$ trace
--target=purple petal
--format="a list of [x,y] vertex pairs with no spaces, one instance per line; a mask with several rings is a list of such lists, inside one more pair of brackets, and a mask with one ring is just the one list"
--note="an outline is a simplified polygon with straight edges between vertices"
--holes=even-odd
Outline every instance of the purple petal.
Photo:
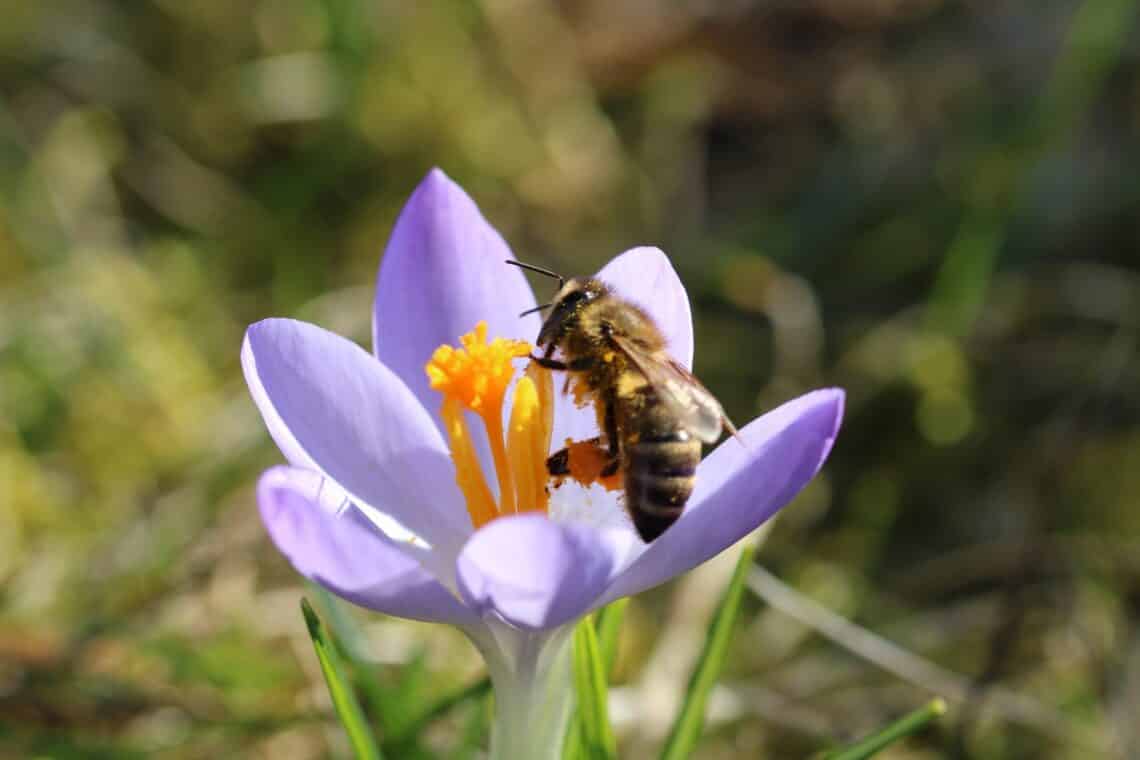
[[249,388],[274,440],[293,465],[322,472],[349,493],[355,502],[387,514],[431,544],[454,557],[472,528],[455,480],[453,465],[438,429],[410,391],[390,370],[350,341],[312,325],[292,320],[273,319],[260,322],[248,328],[242,350],[242,362]]
[[442,401],[438,393],[430,389],[424,369],[435,348],[444,344],[457,345],[459,337],[473,329],[478,321],[487,320],[489,337],[511,337],[533,341],[541,324],[538,313],[520,319],[519,313],[535,306],[534,295],[521,270],[503,263],[514,256],[497,231],[488,224],[471,198],[441,171],[434,168],[416,189],[399,216],[381,262],[373,320],[374,354],[407,384],[417,398],[434,414]]
[[685,289],[665,254],[656,247],[637,247],[629,250],[614,258],[597,274],[598,278],[612,285],[621,296],[643,307],[648,311],[667,340],[670,355],[687,368],[691,368],[693,353],[693,334],[690,307]]
[[[691,367],[693,351],[693,334],[690,308],[686,292],[676,273],[665,254],[656,247],[639,247],[628,250],[613,259],[595,276],[614,287],[620,296],[643,307],[648,311],[667,340],[670,354],[686,367]],[[584,440],[599,434],[599,428],[593,407],[577,408],[569,396],[560,393],[556,397],[555,424],[552,446],[553,451],[562,448],[567,438],[574,440]],[[558,378],[556,387],[560,390],[562,381]]]
[[350,508],[339,516],[334,512],[343,505],[343,493],[319,474],[308,470],[279,466],[266,471],[259,480],[257,492],[262,519],[275,544],[301,574],[351,602],[382,613],[425,621],[453,623],[470,623],[479,620],[473,612],[464,606],[415,560],[396,547],[358,512]]
[[457,579],[460,592],[466,604],[484,614],[494,612],[513,625],[530,630],[550,628],[574,619],[593,607],[597,597],[614,576],[617,554],[606,540],[605,533],[583,525],[554,523],[543,515],[529,514],[497,519],[477,531],[459,556]]
[[837,388],[810,392],[756,419],[739,432],[745,444],[729,437],[699,467],[696,487],[689,504],[679,520],[647,548],[642,555],[624,570],[604,596],[606,602],[651,588],[711,558],[757,528],[797,494],[819,470],[831,448],[840,427],[845,393]]

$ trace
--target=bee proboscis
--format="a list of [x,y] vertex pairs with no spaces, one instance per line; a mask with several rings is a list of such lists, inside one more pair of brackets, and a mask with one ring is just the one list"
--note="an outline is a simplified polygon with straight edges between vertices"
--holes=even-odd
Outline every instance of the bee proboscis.
[[[506,262],[557,279],[560,287],[552,301],[534,310],[549,310],[536,341],[543,354],[531,358],[548,369],[567,371],[584,385],[587,396],[596,404],[602,435],[595,441],[609,459],[601,475],[621,474],[627,512],[643,541],[652,542],[679,518],[694,486],[703,443],[715,443],[724,429],[736,433],[716,398],[682,365],[669,355],[665,338],[647,311],[617,294],[610,285],[596,278],[565,278],[546,269],[511,260]],[[546,467],[552,476],[566,476],[569,454],[565,448],[549,457]]]

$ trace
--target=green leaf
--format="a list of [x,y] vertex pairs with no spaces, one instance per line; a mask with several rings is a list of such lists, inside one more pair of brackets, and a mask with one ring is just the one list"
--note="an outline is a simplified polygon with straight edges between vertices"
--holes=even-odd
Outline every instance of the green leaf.
[[345,672],[336,647],[331,635],[306,599],[302,598],[301,609],[337,714],[348,735],[357,758],[364,760],[380,760],[381,756],[378,746],[352,689],[350,681]]
[[489,678],[484,677],[469,685],[444,695],[418,714],[413,720],[409,722],[396,734],[389,739],[393,744],[397,744],[413,740],[430,725],[443,717],[454,708],[469,701],[483,697],[491,692],[491,683]]
[[594,625],[589,617],[579,623],[574,631],[573,652],[574,678],[577,700],[577,732],[581,739],[581,748],[585,757],[595,760],[605,760],[616,757],[616,745],[609,722],[607,703],[607,684],[605,670]]
[[421,715],[422,705],[427,698],[431,681],[431,674],[427,667],[426,650],[421,647],[416,649],[409,660],[401,665],[396,673],[390,674],[382,686],[382,697],[376,704],[379,715],[380,734],[384,737],[384,742],[408,736],[408,729]]
[[946,712],[946,703],[942,698],[936,698],[922,708],[912,712],[874,734],[847,748],[824,754],[825,760],[861,760],[872,756],[900,739],[915,733]]
[[390,712],[389,707],[395,700],[390,697],[390,689],[377,678],[376,668],[367,655],[368,642],[360,627],[348,612],[347,605],[322,587],[310,581],[307,586],[315,597],[316,605],[325,615],[321,622],[329,630],[329,636],[340,658],[342,674],[347,671],[352,677],[351,683],[364,711],[376,733],[385,738],[391,733],[396,722]]
[[311,588],[319,607],[326,614],[322,622],[327,628],[342,665],[341,672],[352,675],[351,683],[358,695],[362,709],[371,720],[375,735],[381,736],[380,747],[383,754],[398,757],[418,757],[424,752],[419,744],[421,735],[430,725],[469,701],[483,697],[490,693],[490,680],[485,677],[469,685],[429,699],[426,692],[430,691],[431,675],[427,668],[424,651],[420,650],[403,666],[383,683],[377,678],[374,665],[366,660],[367,642],[341,602],[322,587],[312,583]]
[[580,726],[580,720],[576,711],[571,716],[566,737],[564,743],[562,755],[562,760],[582,760],[584,757],[585,749]]
[[755,553],[755,544],[749,542],[743,549],[732,577],[715,613],[696,667],[690,680],[685,700],[673,725],[662,755],[662,760],[681,760],[689,756],[700,737],[703,727],[707,702],[712,689],[722,670],[735,622],[738,616],[746,578]]
[[457,748],[450,757],[456,760],[477,760],[485,757],[486,753],[484,749],[488,742],[491,719],[491,707],[492,697],[489,689],[485,694],[478,698],[473,709],[468,712],[467,717],[460,732],[460,738],[456,744]]
[[597,634],[600,652],[607,680],[612,673],[614,662],[616,658],[619,633],[629,599],[625,598],[614,602],[604,608],[598,613],[595,627]]
[[[598,646],[607,683],[616,658],[618,637],[626,608],[629,601],[627,597],[614,602],[604,608],[598,613],[595,625],[598,641]],[[569,720],[562,756],[563,760],[579,760],[584,757],[586,751],[577,704],[575,706]]]

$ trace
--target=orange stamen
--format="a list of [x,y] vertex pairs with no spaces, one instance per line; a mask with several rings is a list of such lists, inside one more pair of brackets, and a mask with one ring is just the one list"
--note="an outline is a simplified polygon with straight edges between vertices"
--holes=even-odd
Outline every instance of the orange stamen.
[[498,508],[482,474],[480,465],[471,439],[471,435],[462,408],[454,398],[445,398],[441,411],[449,441],[449,446],[456,469],[456,480],[466,500],[473,524],[476,528],[488,522],[498,515]]
[[[509,423],[505,431],[503,424],[503,406],[507,390],[515,374],[513,360],[530,355],[531,346],[525,342],[496,338],[487,343],[487,323],[479,322],[473,331],[460,338],[461,347],[439,346],[425,368],[432,388],[445,396],[441,413],[445,422],[459,486],[464,495],[473,524],[477,528],[499,515],[532,510],[545,510],[547,506],[545,458],[549,449],[553,419],[553,387],[550,372],[533,365],[516,385]],[[464,409],[476,413],[484,424],[491,450],[499,496],[497,505],[476,457],[464,416]]]

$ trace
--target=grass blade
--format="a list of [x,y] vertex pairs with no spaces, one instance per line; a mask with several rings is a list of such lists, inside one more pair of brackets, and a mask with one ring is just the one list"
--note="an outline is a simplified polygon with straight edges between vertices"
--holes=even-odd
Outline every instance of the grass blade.
[[467,686],[444,695],[430,705],[420,714],[406,725],[399,733],[389,739],[394,745],[408,742],[415,739],[429,726],[436,721],[442,718],[453,709],[472,700],[479,699],[491,693],[491,683],[489,678],[484,677]]
[[351,674],[352,679],[345,682],[352,684],[363,712],[368,719],[374,734],[385,738],[391,733],[396,722],[389,709],[392,700],[388,695],[389,690],[379,680],[374,666],[367,658],[367,641],[360,627],[348,612],[347,605],[318,584],[308,582],[308,587],[324,616],[320,622],[326,628],[340,658],[341,672]]
[[350,679],[346,676],[335,645],[330,634],[307,600],[302,598],[301,609],[337,714],[349,737],[350,743],[359,760],[380,760],[381,756],[378,746],[352,689]]
[[[616,657],[618,637],[625,610],[629,600],[625,598],[612,603],[599,612],[594,626],[597,634],[599,651],[607,684]],[[586,749],[581,727],[578,706],[575,705],[568,724],[568,728],[562,756],[563,760],[580,760],[585,757]]]
[[[606,683],[609,683],[610,674],[613,670],[613,661],[617,659],[618,651],[618,635],[621,629],[621,621],[625,619],[629,599],[625,598],[604,607],[598,612],[594,628],[597,633],[597,646],[602,658],[602,670]],[[585,740],[581,732],[580,719],[578,715],[578,704],[570,714],[569,728],[567,730],[567,740],[562,748],[562,760],[579,760],[587,757]]]
[[619,633],[629,599],[625,598],[614,602],[604,608],[598,613],[595,627],[597,635],[601,658],[604,666],[604,672],[607,678],[611,675],[616,657]]
[[825,760],[863,760],[872,756],[895,742],[920,730],[932,721],[945,713],[947,705],[943,699],[936,698],[923,707],[912,712],[874,734],[847,748],[824,754]]
[[579,623],[574,631],[573,652],[574,680],[577,698],[577,733],[581,737],[582,755],[593,760],[606,760],[616,757],[616,745],[608,718],[606,674],[593,622],[589,617]]
[[743,549],[729,584],[724,593],[712,621],[701,653],[688,687],[684,702],[674,723],[662,754],[662,760],[681,760],[689,756],[699,739],[703,728],[706,707],[709,695],[722,670],[735,622],[738,616],[746,578],[756,550],[755,544],[747,543]]

